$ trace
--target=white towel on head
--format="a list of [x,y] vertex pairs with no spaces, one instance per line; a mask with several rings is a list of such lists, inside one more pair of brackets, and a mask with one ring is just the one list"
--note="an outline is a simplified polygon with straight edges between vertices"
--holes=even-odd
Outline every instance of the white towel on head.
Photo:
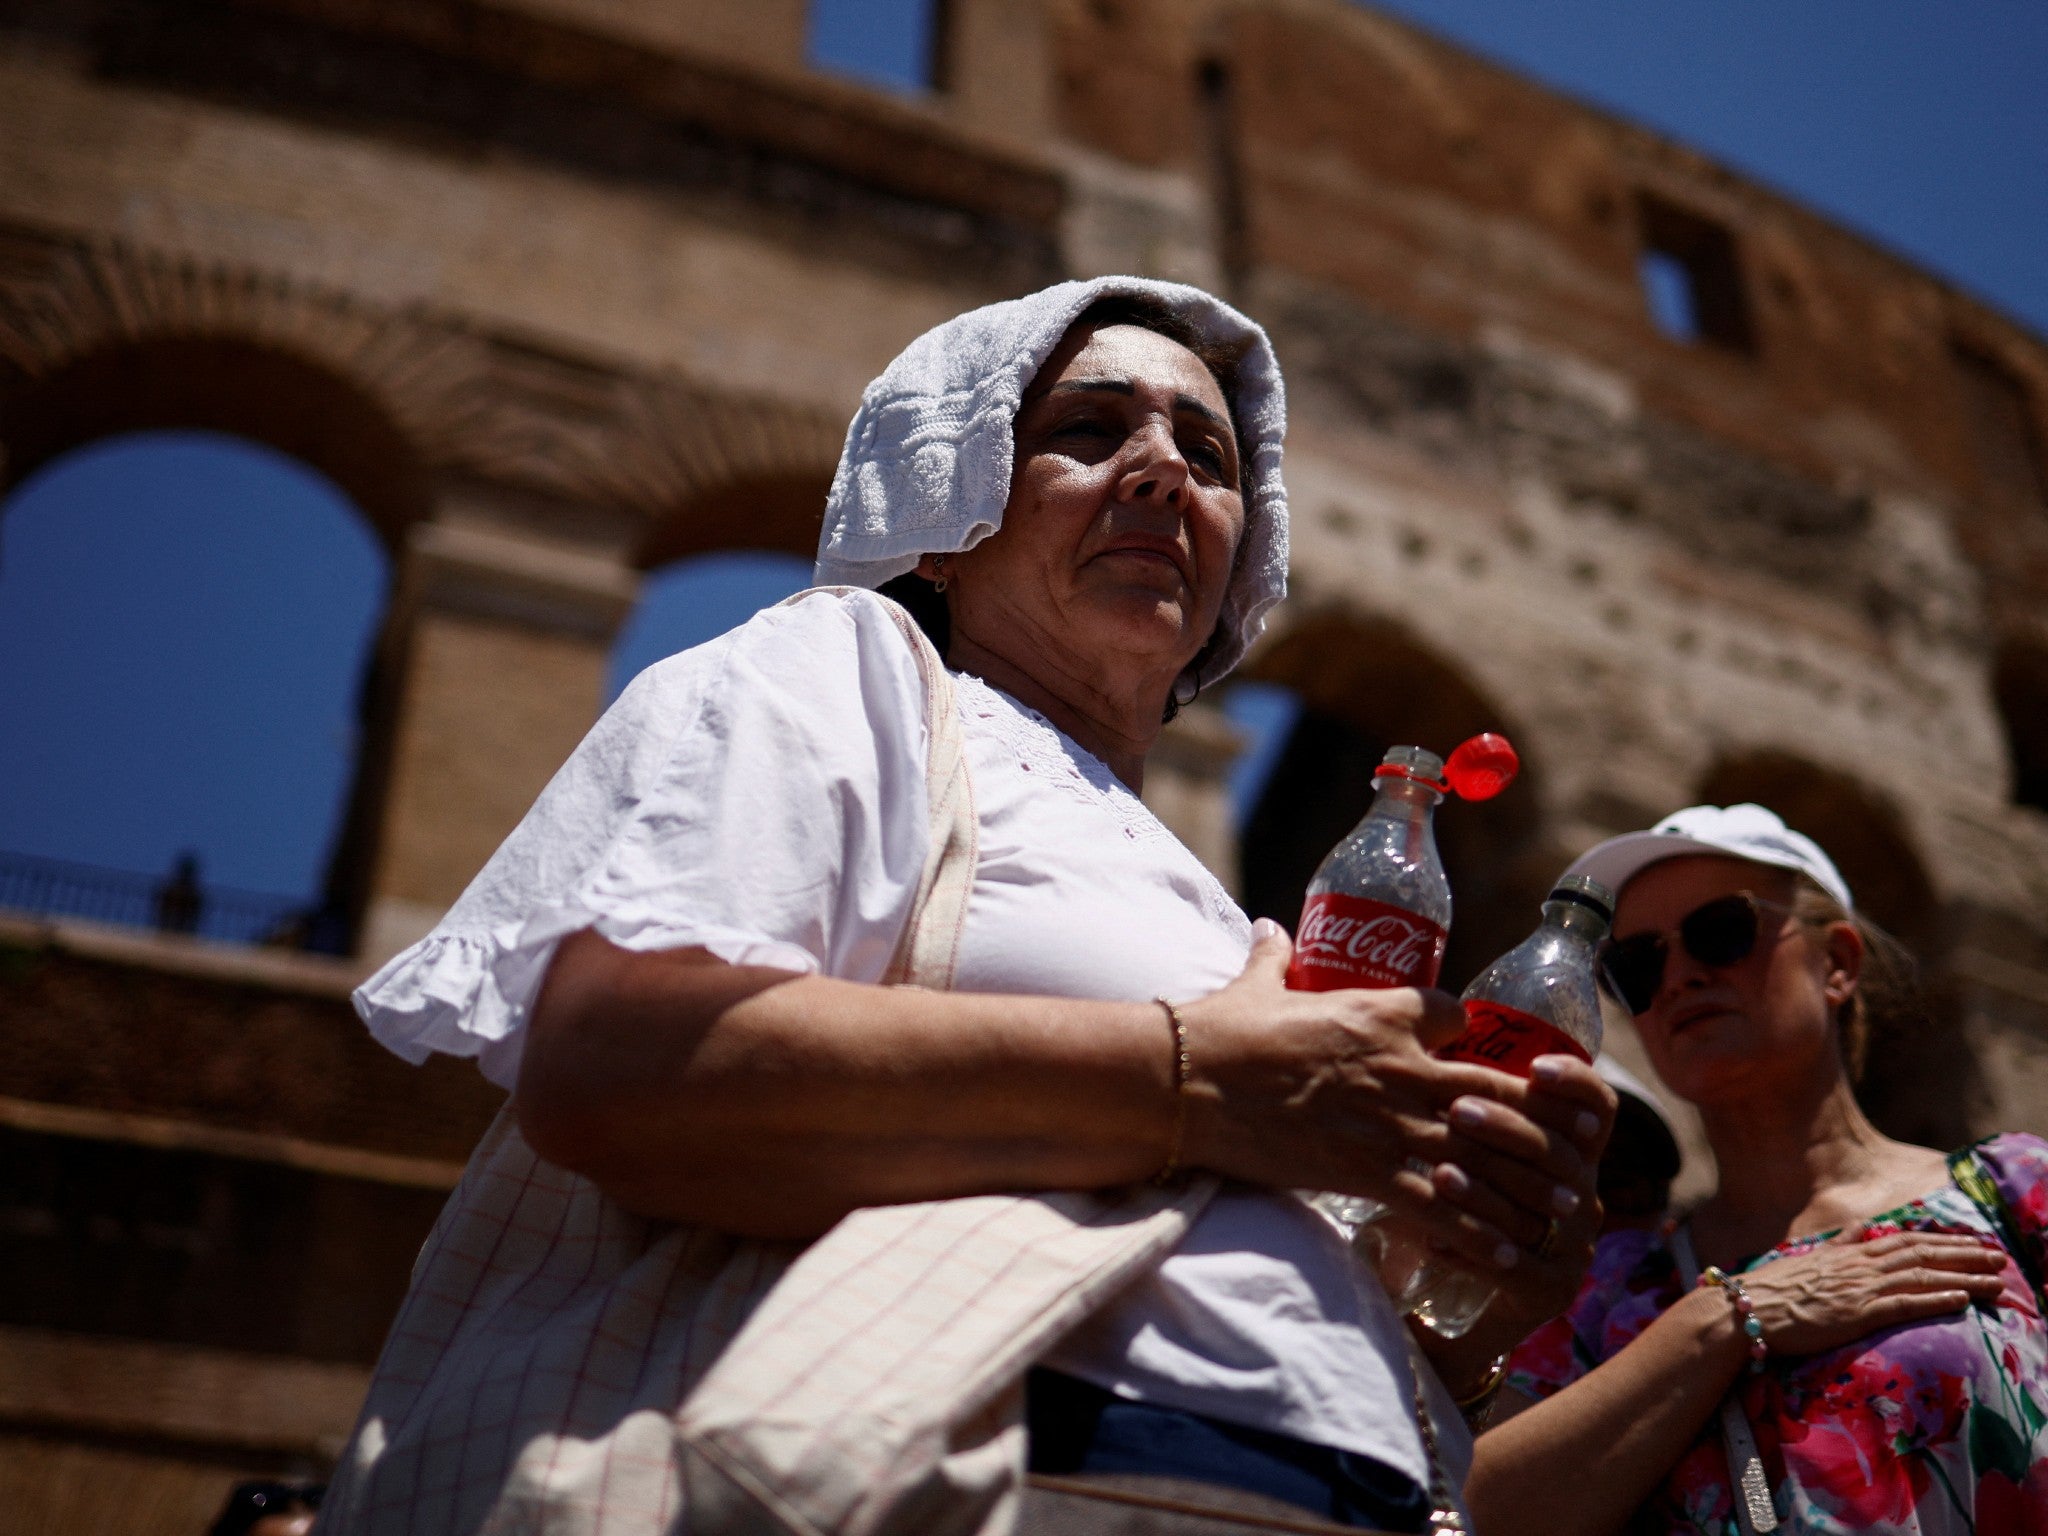
[[960,315],[919,337],[867,388],[850,428],[827,504],[815,573],[816,583],[875,587],[913,568],[921,555],[968,549],[999,529],[1011,482],[1015,420],[1024,392],[1075,319],[1100,297],[1131,295],[1159,300],[1219,344],[1242,349],[1236,412],[1250,441],[1239,445],[1251,465],[1246,541],[1221,613],[1227,639],[1194,680],[1206,686],[1229,672],[1263,628],[1265,613],[1285,595],[1288,552],[1287,507],[1280,469],[1286,410],[1281,375],[1263,328],[1230,306],[1197,288],[1131,276],[1069,282]]

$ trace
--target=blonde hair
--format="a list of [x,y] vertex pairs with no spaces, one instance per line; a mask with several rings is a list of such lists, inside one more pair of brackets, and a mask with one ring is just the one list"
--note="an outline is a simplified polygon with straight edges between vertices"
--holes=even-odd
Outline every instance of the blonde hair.
[[1792,906],[1795,919],[1817,931],[1844,922],[1856,930],[1863,943],[1863,960],[1856,986],[1835,1012],[1841,1056],[1851,1084],[1861,1084],[1873,1039],[1881,1044],[1926,1027],[1928,1019],[1920,986],[1918,962],[1907,948],[1875,922],[1849,911],[1804,873],[1795,876]]

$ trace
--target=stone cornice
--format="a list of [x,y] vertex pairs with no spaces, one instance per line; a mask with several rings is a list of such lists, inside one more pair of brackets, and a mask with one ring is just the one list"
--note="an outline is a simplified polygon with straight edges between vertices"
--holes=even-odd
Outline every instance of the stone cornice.
[[952,120],[942,108],[827,78],[661,49],[490,0],[81,0],[61,7],[0,8],[0,30],[40,38],[103,80],[197,97],[351,133],[438,145],[460,157],[504,153],[588,177],[709,198],[737,220],[780,219],[799,236],[829,235],[840,248],[889,267],[922,266],[940,277],[960,266],[1005,273],[1010,286],[1033,287],[1055,275],[1065,179],[1046,157]]
[[487,0],[416,0],[401,6],[372,0],[233,0],[243,8],[287,14],[341,31],[398,42],[752,144],[876,183],[898,193],[1050,230],[1060,213],[1063,183],[1053,167],[960,126],[927,107],[813,73],[782,75],[736,63],[663,51]]

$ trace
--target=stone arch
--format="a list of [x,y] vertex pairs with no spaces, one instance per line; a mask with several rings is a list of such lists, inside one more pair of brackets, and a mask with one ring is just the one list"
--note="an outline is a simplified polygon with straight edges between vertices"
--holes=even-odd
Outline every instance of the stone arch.
[[[783,560],[753,561],[753,556],[792,557],[803,569],[788,573],[795,586],[805,585],[817,549],[825,503],[836,467],[839,442],[816,433],[778,431],[773,423],[760,422],[749,461],[691,466],[686,476],[700,488],[644,524],[629,558],[642,577],[640,599],[614,643],[613,686],[623,685],[622,661],[631,669],[671,649],[712,637],[698,626],[711,617],[715,627],[744,620],[746,611],[727,606],[722,598],[735,591],[748,594],[747,602],[778,600],[788,586],[779,578]],[[682,633],[664,625],[662,615],[675,619],[670,583],[691,584],[690,570],[733,565],[726,557],[737,557],[745,573],[708,605],[693,603]],[[653,651],[645,651],[646,641],[660,633],[664,642]],[[671,442],[677,439],[650,434],[649,442]]]
[[343,491],[302,459],[275,452],[244,435],[116,431],[40,464],[0,501],[0,610],[20,666],[6,690],[35,753],[14,759],[23,775],[4,837],[9,854],[53,854],[95,866],[74,890],[25,888],[27,905],[121,921],[179,926],[121,886],[189,860],[203,891],[191,930],[222,941],[338,952],[348,938],[346,919],[333,905],[325,866],[361,755],[349,740],[362,677],[390,589],[390,553]]
[[[423,328],[281,280],[151,253],[118,243],[86,244],[0,230],[0,477],[13,484],[72,449],[123,433],[164,428],[206,429],[265,444],[311,466],[336,483],[393,554],[432,507],[432,466],[426,446],[436,418],[429,404],[433,379],[451,377],[451,352]],[[388,634],[372,648],[358,698],[363,734],[327,878],[325,903],[351,926],[360,913],[367,811],[379,800],[388,734],[380,717],[396,692],[403,648]]]
[[167,336],[121,342],[95,350],[10,393],[0,404],[0,438],[9,482],[17,483],[60,456],[91,442],[135,432],[165,429],[211,430],[263,443],[319,470],[338,485],[388,546],[396,546],[406,527],[424,516],[430,498],[425,466],[410,440],[370,397],[328,370],[288,353],[233,337]]
[[[86,241],[0,224],[0,481],[99,435],[144,426],[204,426],[260,440],[315,465],[348,492],[394,552],[399,582],[365,682],[358,773],[329,881],[331,901],[362,920],[375,943],[395,948],[473,874],[476,848],[493,844],[587,723],[557,701],[544,710],[550,729],[468,744],[460,805],[475,808],[480,787],[495,795],[444,849],[435,839],[448,811],[424,786],[455,778],[400,774],[397,757],[433,753],[424,736],[409,748],[399,708],[443,709],[479,663],[453,660],[449,646],[485,645],[537,680],[533,657],[544,657],[558,688],[589,677],[593,704],[601,691],[603,642],[630,600],[629,558],[646,565],[694,550],[765,545],[809,551],[845,421],[813,408],[719,390],[670,371],[628,369],[556,350],[417,305],[392,307],[283,276],[107,241]],[[509,638],[489,641],[460,626],[481,613]],[[398,874],[389,854],[401,845],[432,849]],[[421,626],[435,627],[441,649],[420,644]]]
[[2015,640],[1999,646],[1993,669],[1993,692],[2006,739],[2012,770],[2012,799],[2016,804],[2048,813],[2048,642]]
[[[1244,677],[1290,688],[1301,700],[1301,713],[1258,802],[1240,830],[1241,880],[1247,911],[1294,926],[1307,882],[1324,853],[1356,823],[1371,803],[1371,773],[1387,745],[1413,742],[1443,753],[1479,731],[1498,730],[1519,741],[1513,719],[1451,662],[1403,627],[1379,618],[1332,611],[1302,616],[1264,643],[1246,665]],[[1455,988],[1523,936],[1536,920],[1537,905],[1562,863],[1541,835],[1537,765],[1525,757],[1521,780],[1493,802],[1451,802],[1437,818],[1438,841],[1457,905],[1442,983]]]
[[[845,421],[817,409],[718,391],[669,371],[630,371],[493,333],[419,306],[384,308],[294,279],[105,241],[88,243],[0,226],[0,439],[6,476],[89,435],[86,411],[153,415],[152,425],[227,425],[310,461],[352,492],[388,538],[427,511],[436,479],[481,479],[580,506],[608,508],[646,525],[700,523],[729,487],[806,480],[836,461]],[[186,393],[197,422],[166,415]]]
[[0,289],[0,441],[10,482],[81,443],[119,432],[164,427],[209,428],[255,439],[310,463],[343,487],[388,542],[425,509],[428,492],[419,394],[437,359],[417,330],[281,280],[146,253],[118,244],[87,245],[0,235],[0,257],[9,258]]
[[812,559],[816,552],[826,498],[831,486],[835,459],[761,467],[754,472],[712,484],[669,513],[649,523],[633,554],[634,565],[645,572],[713,552],[741,549],[768,551]]
[[1848,775],[1781,752],[1763,750],[1726,757],[1711,768],[1699,785],[1699,801],[1716,804],[1756,802],[1778,813],[1788,825],[1814,839],[1842,871],[1860,913],[1898,938],[1921,962],[1928,1017],[1926,1026],[1874,1028],[1858,1097],[1877,1124],[1889,1134],[1930,1145],[1950,1147],[1968,1138],[1970,1108],[1981,1094],[1981,1074],[1959,1028],[1960,1012],[1938,972],[1942,931],[1933,884],[1918,850],[1895,809],[1882,795]]

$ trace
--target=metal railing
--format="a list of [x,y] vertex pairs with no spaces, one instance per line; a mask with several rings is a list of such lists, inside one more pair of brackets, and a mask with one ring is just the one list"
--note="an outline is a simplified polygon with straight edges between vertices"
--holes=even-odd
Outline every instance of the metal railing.
[[298,899],[201,882],[194,867],[182,865],[167,875],[155,876],[11,852],[0,852],[0,909],[195,936],[217,942],[338,953],[346,952],[346,935],[329,915]]

